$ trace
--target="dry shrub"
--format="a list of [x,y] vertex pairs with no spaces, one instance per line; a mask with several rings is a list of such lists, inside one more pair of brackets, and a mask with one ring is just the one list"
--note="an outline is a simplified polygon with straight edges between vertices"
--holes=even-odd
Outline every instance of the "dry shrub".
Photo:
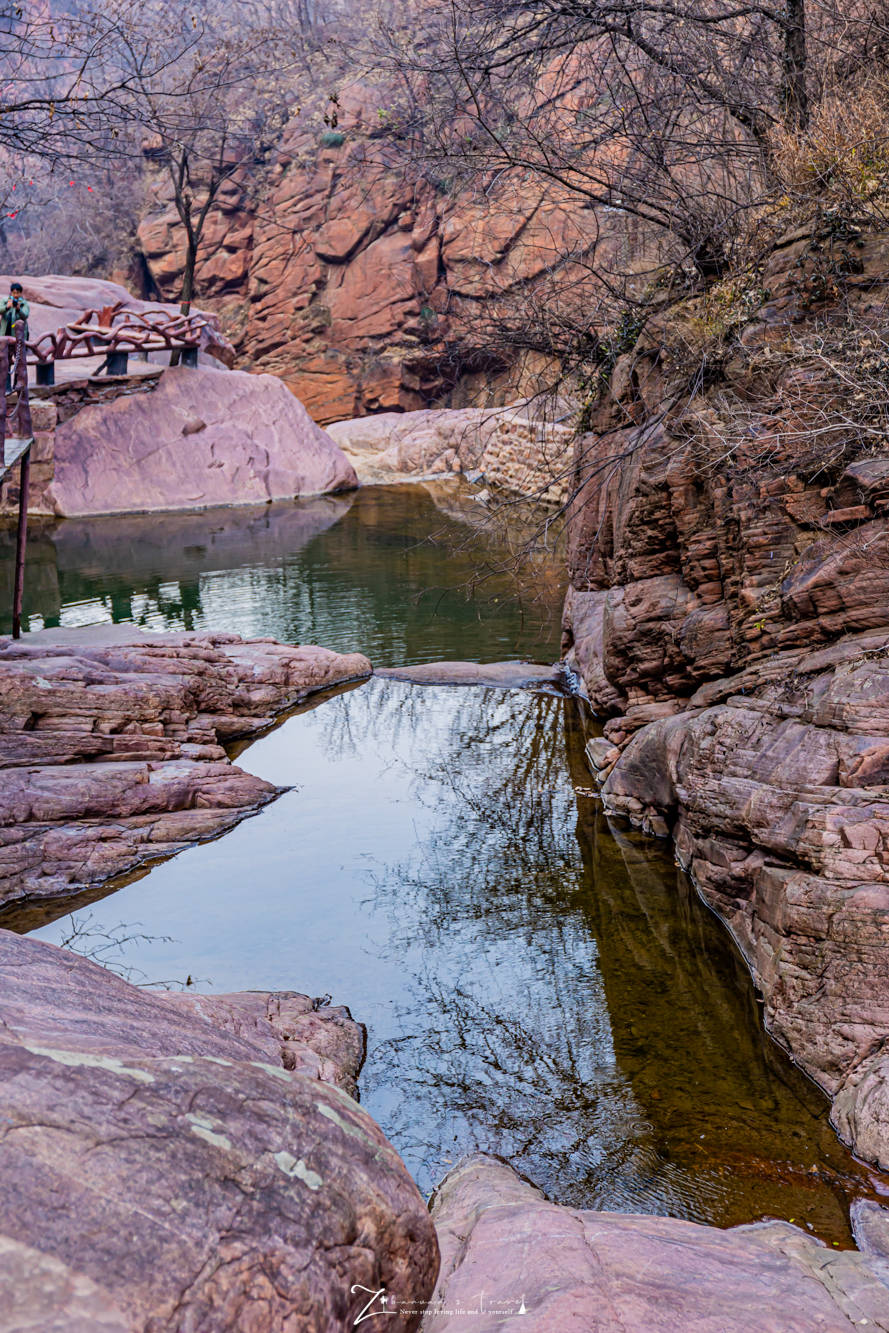
[[858,221],[885,222],[889,216],[889,76],[873,73],[856,85],[826,95],[813,109],[807,128],[799,132],[776,128],[773,138],[773,169],[786,194],[777,201],[779,208],[812,202]]

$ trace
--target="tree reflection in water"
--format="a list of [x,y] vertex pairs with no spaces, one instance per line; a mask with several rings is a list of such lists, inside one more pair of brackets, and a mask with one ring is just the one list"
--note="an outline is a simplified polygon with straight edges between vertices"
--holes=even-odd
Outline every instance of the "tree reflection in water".
[[[464,1152],[474,1147],[504,1156],[558,1200],[579,1206],[662,1212],[729,1225],[768,1215],[792,1216],[828,1239],[847,1241],[847,1196],[872,1191],[872,1178],[838,1144],[826,1120],[826,1101],[764,1034],[749,976],[722,926],[702,907],[665,847],[608,824],[592,801],[573,790],[588,785],[576,706],[555,697],[466,690],[455,698],[447,745],[433,754],[417,788],[438,808],[433,832],[408,860],[374,873],[373,903],[389,911],[391,964],[421,946],[424,965],[410,981],[410,1002],[399,1008],[400,1035],[373,1047],[362,1081],[365,1099],[427,1188]],[[388,727],[419,726],[424,692],[414,689],[406,699],[381,701]]]
[[[296,714],[241,753],[240,763],[288,791],[221,840],[192,849],[123,888],[101,907],[101,922],[138,921],[145,934],[174,940],[128,950],[122,959],[153,979],[197,973],[220,990],[290,988],[329,991],[368,1025],[371,1052],[361,1080],[362,1099],[427,1191],[462,1152],[477,1148],[505,1156],[559,1201],[584,1206],[670,1213],[727,1225],[771,1215],[796,1218],[830,1241],[849,1243],[847,1198],[883,1187],[841,1149],[826,1121],[827,1103],[764,1035],[748,974],[721,924],[705,910],[673,864],[670,848],[608,824],[588,796],[582,730],[575,704],[555,696],[468,688],[414,687],[380,678]],[[40,927],[44,939],[60,939],[62,922]]]

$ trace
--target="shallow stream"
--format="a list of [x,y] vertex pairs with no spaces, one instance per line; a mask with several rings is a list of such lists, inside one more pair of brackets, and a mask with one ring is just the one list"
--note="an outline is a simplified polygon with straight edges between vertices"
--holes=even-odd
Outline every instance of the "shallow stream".
[[[426,1192],[471,1147],[502,1154],[558,1201],[589,1207],[668,1213],[727,1226],[768,1216],[792,1218],[832,1243],[849,1244],[848,1203],[854,1195],[884,1193],[887,1185],[842,1150],[827,1122],[827,1102],[765,1035],[749,974],[728,936],[674,866],[670,849],[603,818],[583,758],[584,722],[575,703],[552,694],[409,685],[376,679],[298,710],[239,754],[244,767],[291,790],[230,834],[153,868],[112,892],[38,913],[20,910],[0,922],[58,943],[71,933],[71,918],[129,936],[110,961],[148,982],[193,980],[208,990],[291,988],[335,997],[369,1026],[369,1053],[360,1093]],[[496,571],[506,554],[498,539],[479,537],[476,504],[464,490],[442,485],[377,489],[300,505],[193,515],[62,523],[32,540],[25,611],[31,627],[115,619],[157,628],[217,628],[365,651],[378,666],[457,658],[555,660],[562,587],[559,557],[540,561],[526,593]],[[480,566],[489,573],[470,599],[465,585]]]

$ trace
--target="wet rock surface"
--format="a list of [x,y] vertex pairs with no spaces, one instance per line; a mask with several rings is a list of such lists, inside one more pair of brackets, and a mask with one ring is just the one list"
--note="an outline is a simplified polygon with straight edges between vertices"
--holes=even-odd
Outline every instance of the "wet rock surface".
[[[438,1271],[433,1224],[408,1173],[374,1122],[337,1085],[354,1082],[363,1053],[363,1034],[344,1009],[314,1010],[309,997],[287,994],[214,997],[147,995],[97,966],[57,948],[0,932],[0,1063],[2,1067],[3,1165],[0,1182],[0,1329],[241,1329],[293,1333],[350,1327],[361,1306],[351,1286],[384,1287],[407,1309],[427,1299]],[[397,1315],[388,1324],[400,1333],[416,1326],[417,1319]]]
[[[884,1049],[889,1035],[889,800],[889,646],[883,458],[809,448],[800,421],[810,397],[817,407],[831,391],[813,369],[800,396],[797,369],[772,353],[781,339],[801,338],[814,317],[796,296],[785,252],[773,257],[772,297],[747,330],[716,391],[671,408],[668,362],[655,332],[614,369],[611,397],[601,403],[596,432],[581,440],[570,540],[571,590],[565,607],[565,649],[605,727],[587,748],[609,811],[627,816],[649,832],[674,835],[678,853],[702,894],[732,929],[764,994],[766,1025],[834,1099],[834,1120],[844,1138],[869,1159],[889,1165],[889,1116]],[[862,238],[862,283],[847,298],[862,323],[875,316],[885,281],[885,241]],[[757,425],[727,454],[723,422],[736,412]]]
[[421,685],[467,685],[506,688],[535,688],[548,687],[561,690],[565,683],[565,673],[560,663],[550,666],[525,662],[478,663],[457,661],[453,662],[444,661],[404,667],[376,669],[375,676]]
[[0,887],[0,902],[67,895],[225,830],[275,796],[278,789],[231,764],[222,745],[227,741],[263,729],[280,712],[313,692],[370,675],[370,663],[360,654],[341,655],[322,648],[283,646],[271,640],[243,640],[234,634],[144,634],[122,626],[39,632],[17,641],[0,639]]
[[889,1290],[878,1275],[878,1261],[859,1253],[831,1251],[789,1223],[772,1222],[722,1231],[671,1218],[589,1212],[556,1206],[496,1159],[476,1155],[457,1166],[439,1187],[432,1208],[441,1250],[441,1272],[430,1309],[423,1323],[424,1333],[484,1333],[505,1328],[543,1333],[614,1333],[785,1333],[790,1327],[803,1333],[836,1333],[862,1326],[889,1330]]

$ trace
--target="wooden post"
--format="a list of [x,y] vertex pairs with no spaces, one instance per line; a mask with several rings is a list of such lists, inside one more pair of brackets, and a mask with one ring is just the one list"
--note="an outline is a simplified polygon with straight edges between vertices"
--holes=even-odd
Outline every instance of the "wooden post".
[[5,465],[5,446],[7,430],[7,408],[6,387],[9,370],[9,343],[4,339],[0,337],[0,385],[2,385],[2,392],[0,392],[0,448],[3,452],[0,456],[0,466]]
[[[30,474],[30,444],[22,456],[19,471],[20,485],[13,602],[13,639],[20,639],[23,596]],[[16,352],[15,377],[17,393],[16,420],[17,433],[21,438],[28,439],[33,435],[28,387],[27,350],[25,339],[25,324],[20,319],[15,326]]]
[[25,341],[25,322],[19,319],[15,326],[16,351],[15,370],[15,388],[17,392],[16,418],[18,435],[22,438],[30,438],[33,433],[29,397],[27,357],[27,347]]
[[13,601],[13,620],[12,635],[13,639],[19,639],[21,635],[21,620],[23,600],[24,575],[27,532],[28,501],[30,478],[30,446],[22,456],[20,464],[20,486]]

